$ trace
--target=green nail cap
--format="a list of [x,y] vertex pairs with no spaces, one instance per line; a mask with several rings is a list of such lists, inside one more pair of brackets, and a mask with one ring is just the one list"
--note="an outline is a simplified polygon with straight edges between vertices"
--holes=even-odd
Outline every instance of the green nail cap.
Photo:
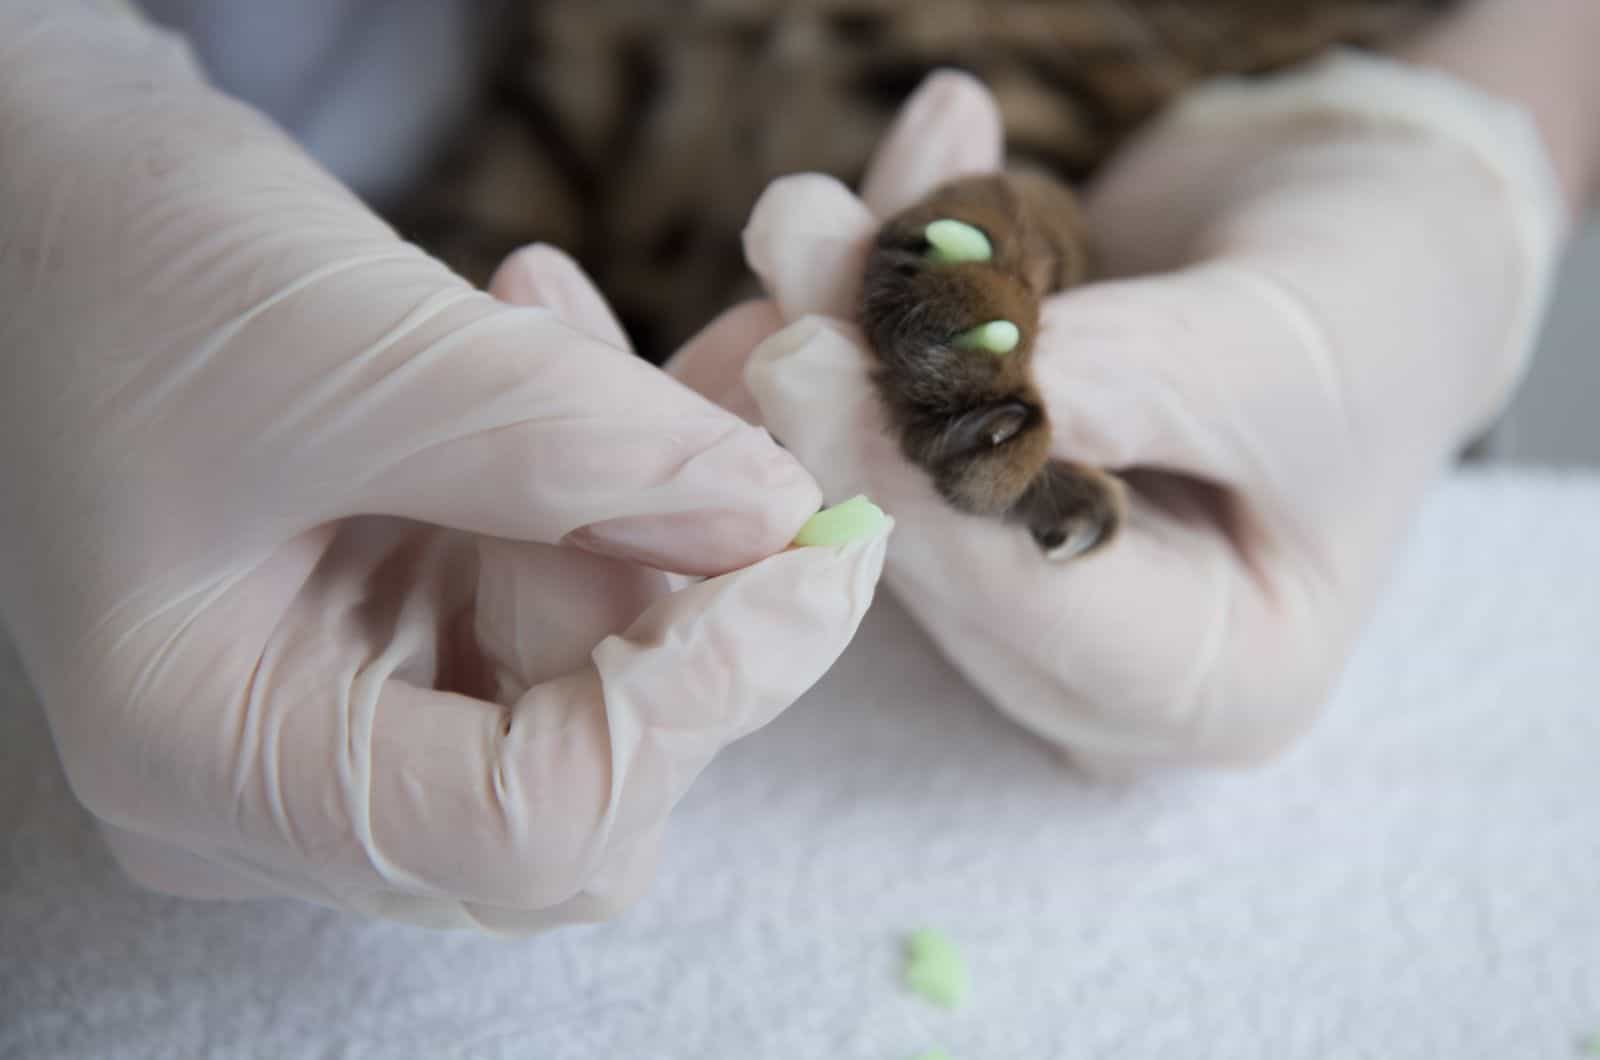
[[906,940],[906,962],[904,970],[904,983],[908,988],[935,1004],[948,1009],[958,1008],[964,1001],[970,988],[967,969],[952,941],[940,932],[924,929],[912,933]]
[[946,264],[991,261],[993,254],[992,247],[986,235],[975,226],[953,219],[946,218],[933,221],[924,228],[924,237],[930,245],[927,257],[936,262]]
[[864,495],[858,495],[833,507],[823,509],[810,518],[800,529],[793,542],[796,547],[823,547],[841,545],[876,534],[888,520],[886,514]]
[[1020,331],[1015,324],[1007,320],[996,320],[978,326],[956,337],[955,344],[959,349],[980,350],[999,355],[1004,355],[1014,350],[1020,340]]

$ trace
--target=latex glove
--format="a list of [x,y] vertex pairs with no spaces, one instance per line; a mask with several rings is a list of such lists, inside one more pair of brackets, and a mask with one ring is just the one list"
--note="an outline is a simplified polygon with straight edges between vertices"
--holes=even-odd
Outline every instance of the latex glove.
[[[1115,544],[1076,563],[1050,564],[1016,527],[953,512],[885,434],[853,313],[863,256],[876,224],[951,176],[1000,164],[1000,125],[993,102],[977,83],[959,74],[934,77],[887,139],[860,198],[820,175],[781,179],[757,205],[746,233],[747,256],[790,325],[753,354],[743,375],[763,422],[818,476],[829,499],[866,491],[899,520],[885,579],[946,655],[1000,708],[1093,765],[1251,761],[1280,749],[1309,725],[1337,677],[1423,491],[1461,443],[1495,416],[1525,366],[1565,217],[1539,140],[1523,114],[1447,79],[1374,58],[1338,55],[1302,73],[1201,88],[1119,159],[1087,203],[1103,269],[1132,278],[1094,284],[1049,300],[1033,362],[1054,427],[1055,455],[1132,473],[1131,517]],[[733,408],[750,408],[727,369],[702,349],[705,360],[676,370]]]
[[0,290],[8,291],[0,415],[0,607],[46,710],[73,792],[106,827],[121,863],[145,885],[192,896],[286,895],[430,924],[522,929],[613,913],[648,882],[667,813],[718,749],[764,724],[803,693],[844,650],[873,595],[887,531],[835,548],[785,549],[820,501],[815,481],[767,437],[630,355],[599,298],[571,263],[547,250],[518,256],[495,281],[499,295],[549,308],[516,308],[474,290],[391,232],[258,116],[206,89],[181,48],[132,19],[96,13],[94,4],[19,4],[0,15]]

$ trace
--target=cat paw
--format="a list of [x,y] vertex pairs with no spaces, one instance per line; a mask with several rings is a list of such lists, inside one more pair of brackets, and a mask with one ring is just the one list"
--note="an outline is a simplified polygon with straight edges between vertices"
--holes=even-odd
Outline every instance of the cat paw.
[[1109,538],[1120,515],[1115,492],[1098,494],[1049,462],[1050,426],[1031,374],[1031,353],[1042,301],[1049,293],[1081,281],[1084,271],[1083,234],[1074,198],[1063,186],[1037,178],[991,173],[950,182],[882,225],[865,266],[860,315],[863,329],[880,365],[873,376],[904,454],[931,474],[937,491],[955,508],[973,514],[1010,517],[1025,524],[1046,554],[1063,558],[1092,550]]

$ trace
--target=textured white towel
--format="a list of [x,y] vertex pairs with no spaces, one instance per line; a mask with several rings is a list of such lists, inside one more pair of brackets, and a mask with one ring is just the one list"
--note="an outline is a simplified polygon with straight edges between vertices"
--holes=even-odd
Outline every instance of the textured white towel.
[[[1096,786],[1063,771],[1052,754],[979,703],[890,600],[881,601],[843,662],[803,703],[714,763],[676,817],[657,888],[618,924],[511,942],[369,923],[286,903],[218,906],[152,898],[123,883],[66,793],[41,719],[10,661],[0,664],[0,1056],[167,1057],[864,1058],[902,1060],[938,1044],[957,1060],[1048,1058],[1495,1060],[1573,1057],[1600,1017],[1600,478],[1501,472],[1457,477],[1434,496],[1383,607],[1324,722],[1286,761],[1248,775],[1175,775],[1125,788]],[[975,987],[966,1009],[946,1014],[898,988],[899,934],[926,924],[947,930],[968,955]]]

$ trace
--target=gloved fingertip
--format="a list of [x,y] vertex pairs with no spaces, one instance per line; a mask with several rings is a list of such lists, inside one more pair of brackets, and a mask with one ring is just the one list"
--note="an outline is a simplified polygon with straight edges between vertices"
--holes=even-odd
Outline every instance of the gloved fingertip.
[[530,244],[510,254],[491,277],[488,290],[493,297],[513,305],[548,308],[568,324],[603,342],[629,352],[631,346],[624,330],[601,294],[576,260],[559,248],[546,244]]
[[868,166],[860,195],[868,208],[879,217],[890,216],[917,201],[934,188],[960,176],[996,170],[1003,160],[1004,128],[996,100],[981,80],[961,70],[939,70],[929,75],[907,101]]
[[742,236],[746,260],[788,320],[811,312],[847,318],[853,315],[863,259],[878,220],[838,179],[819,174],[799,174],[774,180],[756,203]]

